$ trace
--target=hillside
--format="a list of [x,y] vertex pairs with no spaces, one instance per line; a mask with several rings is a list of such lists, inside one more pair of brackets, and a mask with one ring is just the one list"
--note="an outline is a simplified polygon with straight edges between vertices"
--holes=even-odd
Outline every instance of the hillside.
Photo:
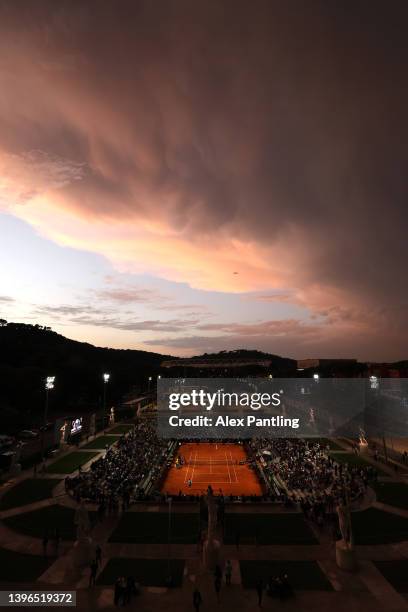
[[50,396],[50,412],[71,413],[77,409],[92,410],[101,407],[103,391],[102,373],[109,372],[111,376],[107,391],[108,400],[115,402],[131,390],[146,388],[148,377],[157,375],[162,361],[167,356],[145,351],[102,348],[69,339],[43,326],[1,322],[0,327],[0,407],[4,426],[4,419],[18,419],[22,416],[33,416],[42,413],[44,402],[44,380],[47,375],[56,375],[56,385]]

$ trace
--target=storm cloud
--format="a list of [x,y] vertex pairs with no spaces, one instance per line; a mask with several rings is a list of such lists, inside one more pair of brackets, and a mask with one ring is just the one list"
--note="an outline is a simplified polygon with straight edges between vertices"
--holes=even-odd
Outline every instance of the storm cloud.
[[[329,0],[312,2],[242,1],[95,2],[28,1],[0,3],[0,133],[1,207],[34,225],[45,236],[65,245],[92,250],[107,257],[117,269],[185,282],[198,289],[250,294],[256,299],[302,304],[310,313],[309,321],[244,321],[241,326],[222,321],[197,326],[200,332],[222,332],[222,338],[259,342],[257,325],[264,335],[263,346],[274,339],[280,324],[290,352],[308,342],[308,350],[378,356],[380,346],[385,358],[401,358],[408,339],[407,214],[408,109],[406,23],[408,8],[405,2],[354,1],[352,5]],[[119,301],[145,301],[146,293],[106,292],[104,297]],[[169,339],[175,347],[193,343],[180,337]],[[180,324],[163,324],[163,331],[176,331]],[[143,322],[160,331],[160,321]],[[198,335],[197,348],[205,344]]]

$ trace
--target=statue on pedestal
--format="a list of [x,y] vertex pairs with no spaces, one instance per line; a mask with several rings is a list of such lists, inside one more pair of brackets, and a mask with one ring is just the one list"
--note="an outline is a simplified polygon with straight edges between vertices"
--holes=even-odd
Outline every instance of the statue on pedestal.
[[115,411],[113,406],[110,410],[109,417],[109,423],[110,425],[114,425],[115,423]]
[[79,567],[89,565],[92,559],[93,552],[92,541],[89,535],[91,528],[88,511],[84,501],[82,500],[75,513],[74,522],[77,528],[77,540],[74,546],[73,559],[75,567]]
[[339,527],[342,537],[342,539],[336,542],[336,561],[338,566],[342,569],[350,571],[355,571],[357,564],[353,540],[350,509],[347,492],[346,491],[345,504],[342,500],[336,508],[339,522]]
[[360,453],[368,453],[368,442],[365,435],[365,431],[361,428],[360,427],[359,434],[359,444],[358,448]]
[[342,540],[346,548],[352,548],[352,538],[351,521],[349,507],[342,502],[335,508],[338,516],[340,532],[342,536]]
[[81,540],[89,536],[90,528],[89,514],[84,501],[82,500],[80,504],[75,513],[74,523],[77,527],[77,540]]
[[367,439],[366,439],[365,435],[365,431],[361,428],[360,427],[359,434],[359,441],[360,445],[368,445]]
[[215,535],[215,532],[217,524],[217,511],[215,499],[211,485],[209,485],[207,491],[207,496],[208,518],[208,539],[213,539]]
[[214,494],[211,485],[208,485],[207,494],[206,498],[208,511],[208,522],[207,539],[204,545],[204,562],[208,570],[209,569],[213,569],[219,563],[220,543],[216,538],[217,516],[217,508]]

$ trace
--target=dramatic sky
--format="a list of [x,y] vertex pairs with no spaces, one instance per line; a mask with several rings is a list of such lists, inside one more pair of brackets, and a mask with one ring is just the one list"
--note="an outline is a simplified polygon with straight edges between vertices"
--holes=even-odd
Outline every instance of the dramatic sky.
[[67,336],[105,346],[139,348],[183,355],[223,349],[257,348],[289,356],[354,357],[377,360],[408,358],[408,277],[407,273],[408,191],[407,1],[277,0],[195,0],[80,0],[0,0],[0,315],[6,319],[46,324]]

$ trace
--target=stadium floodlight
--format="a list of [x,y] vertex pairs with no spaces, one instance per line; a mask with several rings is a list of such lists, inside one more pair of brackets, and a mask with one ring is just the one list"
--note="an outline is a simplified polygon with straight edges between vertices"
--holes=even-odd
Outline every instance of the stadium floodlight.
[[45,387],[47,391],[53,389],[54,387],[55,380],[55,376],[50,376],[46,377]]
[[373,389],[377,389],[379,388],[379,384],[378,377],[376,376],[370,376],[370,388]]
[[45,398],[43,418],[43,425],[41,429],[41,453],[42,461],[44,464],[45,456],[45,431],[47,423],[48,418],[48,414],[49,392],[50,390],[54,389],[55,376],[47,376],[45,380]]
[[103,388],[103,409],[104,427],[105,430],[105,419],[107,419],[106,423],[107,421],[108,423],[108,418],[106,414],[106,388],[110,378],[110,374],[108,373],[104,373],[103,376],[103,383],[104,381]]

